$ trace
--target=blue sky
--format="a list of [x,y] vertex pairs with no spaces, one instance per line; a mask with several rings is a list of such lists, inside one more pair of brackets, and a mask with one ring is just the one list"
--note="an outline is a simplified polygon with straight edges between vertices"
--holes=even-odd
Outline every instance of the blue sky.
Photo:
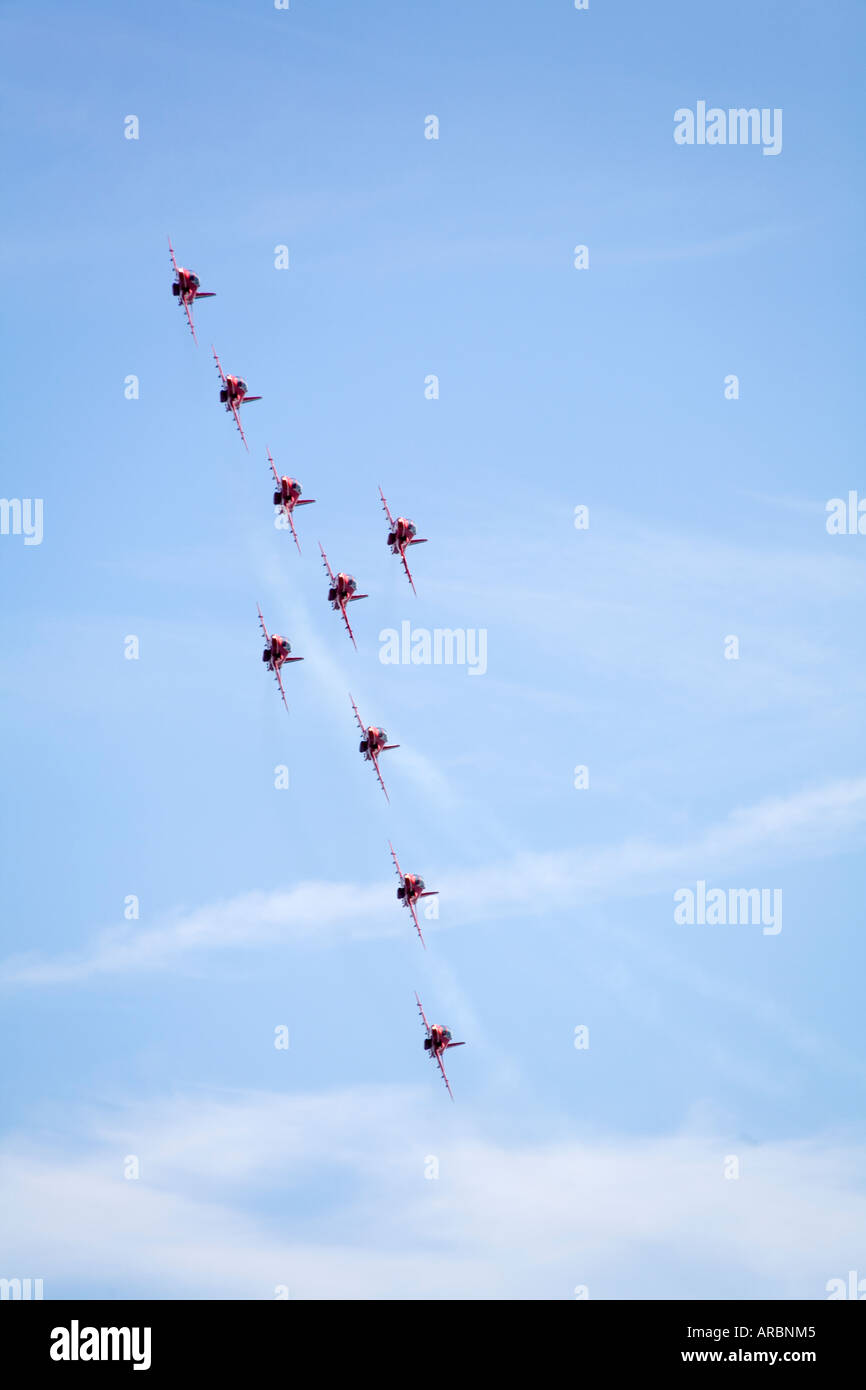
[[[0,535],[4,598],[0,671],[7,795],[2,808],[3,1094],[4,1277],[43,1277],[47,1296],[291,1297],[574,1297],[816,1297],[852,1267],[866,1276],[862,1017],[864,537],[827,535],[825,505],[863,484],[860,109],[853,66],[865,36],[858,5],[590,2],[396,4],[156,4],[5,7],[5,433],[2,496],[45,500],[42,544]],[[674,111],[698,103],[783,110],[783,151],[674,144]],[[672,895],[701,879],[716,887],[782,889],[783,928],[675,924]],[[381,664],[379,634],[408,620],[416,627],[485,630],[489,669]],[[387,840],[441,895],[424,954],[398,906]],[[266,447],[317,501],[299,519],[304,556],[273,526]],[[422,1052],[412,991],[468,1045],[450,1059],[453,1107]],[[417,600],[386,548],[377,485],[430,542],[414,554]],[[316,542],[371,595],[353,610],[357,654],[328,606]],[[261,664],[255,604],[306,660],[287,673],[289,718]],[[348,692],[402,747],[383,760],[390,806],[359,757]],[[249,456],[219,405],[209,343],[262,400],[245,411]],[[167,238],[217,298],[197,306],[198,349],[171,297]],[[140,897],[140,920],[124,922],[126,895]],[[126,635],[139,636],[140,660],[124,660]]]

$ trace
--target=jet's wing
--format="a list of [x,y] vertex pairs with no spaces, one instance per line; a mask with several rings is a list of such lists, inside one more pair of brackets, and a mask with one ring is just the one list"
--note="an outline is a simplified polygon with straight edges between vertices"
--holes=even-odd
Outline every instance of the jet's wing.
[[276,469],[274,461],[270,453],[269,449],[266,450],[268,460],[271,467],[272,471],[277,487],[281,489],[281,479]]
[[189,304],[181,297],[181,303],[186,313],[187,319],[194,341],[197,346],[197,338],[193,318]]
[[454,1099],[441,1057],[441,1056],[437,1051],[434,1055],[450,1097],[453,1101]]
[[354,634],[348,619],[344,603],[340,602],[340,611],[348,633],[357,651],[357,645]]
[[291,508],[285,504],[283,504],[283,510],[289,524],[293,538],[300,554],[302,553],[298,537],[294,526]]
[[[449,1094],[453,1102],[454,1099],[444,1067],[440,1053],[435,1053],[436,1059]],[[464,1041],[463,1042],[447,1043],[442,1051],[455,1047],[465,1045]]]
[[168,241],[171,261],[174,272],[177,274],[179,269],[176,262],[175,256],[171,242],[169,236]]
[[283,686],[279,669],[273,667],[275,677],[280,690],[280,693],[285,707],[288,713],[289,711],[284,688]]
[[377,777],[388,802],[390,803],[390,799],[380,771],[377,755],[371,751],[370,756],[376,772]]
[[392,844],[389,840],[389,847],[398,877],[403,884],[405,881],[395,852]]
[[259,604],[257,608],[260,624],[262,628],[266,642],[270,645],[270,637],[267,630]]
[[415,906],[414,903],[405,898],[404,899],[408,906],[418,935],[422,945],[426,951],[426,945],[420,927]]
[[394,527],[394,520],[389,510],[387,502],[380,486],[379,491],[380,496],[385,513],[388,520],[389,526],[393,531]]
[[332,587],[335,583],[335,577],[331,569],[325,552],[320,542],[319,547],[323,558],[323,562],[329,577]]
[[423,1010],[420,999],[416,991],[415,993],[416,1003],[425,1029],[428,1036],[431,1036],[431,1030]]
[[367,732],[353,698],[350,692],[350,698],[355,716],[356,720],[364,738],[366,738]]
[[[405,552],[407,545],[400,550],[400,557],[407,577],[412,588],[413,592],[417,594],[414,584],[413,578],[410,572]],[[426,538],[416,538],[407,543],[410,545],[427,543]]]
[[248,453],[249,448],[240,419],[239,410],[233,401],[229,401],[229,405],[243,442]]
[[212,350],[220,377],[224,386],[227,386],[226,378],[219,359],[215,349],[212,344]]
[[414,593],[417,595],[411,573],[409,569],[405,554],[405,550],[401,549],[400,556],[407,578]]

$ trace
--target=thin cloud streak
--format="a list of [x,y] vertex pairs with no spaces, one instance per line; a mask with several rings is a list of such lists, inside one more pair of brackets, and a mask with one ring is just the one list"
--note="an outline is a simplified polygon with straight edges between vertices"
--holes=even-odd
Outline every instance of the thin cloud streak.
[[[573,905],[576,896],[590,904],[672,890],[683,882],[798,858],[826,857],[860,840],[866,823],[866,778],[845,780],[741,808],[693,840],[672,846],[637,838],[614,846],[526,854],[441,879],[440,893],[449,904],[448,922],[454,926],[505,915],[546,913]],[[326,882],[303,883],[288,891],[248,893],[222,904],[208,905],[144,931],[131,927],[108,929],[78,956],[51,958],[13,957],[0,964],[0,985],[78,984],[96,976],[164,969],[199,951],[254,948],[276,944],[326,944],[356,936],[394,936],[401,930],[393,919],[391,885],[385,880],[376,887]]]

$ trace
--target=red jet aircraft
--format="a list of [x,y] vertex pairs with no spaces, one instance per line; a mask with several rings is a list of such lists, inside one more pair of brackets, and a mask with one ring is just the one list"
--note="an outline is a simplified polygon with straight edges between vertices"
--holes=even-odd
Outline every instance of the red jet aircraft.
[[320,549],[330,583],[328,594],[328,600],[334,611],[340,611],[353,645],[358,649],[353,632],[346,613],[346,605],[350,602],[369,597],[365,594],[358,594],[356,580],[351,576],[342,572],[335,576],[331,569],[325,552],[320,542]]
[[423,1010],[419,996],[416,991],[415,997],[422,1020],[427,1033],[424,1043],[424,1048],[435,1060],[439,1067],[449,1095],[454,1099],[442,1061],[442,1054],[450,1048],[465,1045],[465,1043],[452,1041],[451,1031],[440,1025],[429,1025]]
[[301,554],[301,549],[293,521],[292,514],[296,506],[307,505],[314,503],[316,499],[301,499],[302,489],[300,483],[291,477],[278,475],[272,456],[268,449],[267,456],[275,479],[276,487],[273,496],[274,506],[281,508],[287,520],[297,547]]
[[283,664],[300,661],[305,658],[290,656],[291,647],[289,642],[284,638],[276,634],[269,636],[260,607],[257,606],[259,619],[265,640],[265,647],[261,660],[267,664],[268,670],[274,674],[278,684],[283,702],[288,712],[288,707],[280,673]]
[[190,270],[178,266],[169,237],[169,246],[172,265],[176,278],[172,286],[172,292],[185,311],[193,338],[197,345],[197,340],[192,313],[192,308],[197,298],[215,297],[215,292],[205,292],[200,289],[200,279]]
[[227,376],[223,371],[216,351],[212,348],[218,371],[223,385],[219,395],[220,402],[224,404],[226,411],[230,411],[233,415],[238,429],[248,451],[248,444],[240,420],[239,410],[241,405],[262,399],[260,396],[249,396],[246,382],[235,376]]
[[386,541],[392,554],[399,556],[414,594],[416,592],[412,576],[409,569],[405,554],[406,549],[410,546],[423,543],[427,543],[425,538],[417,538],[415,523],[401,515],[395,521],[390,512],[388,505],[380,486],[379,488],[380,496],[389,524],[389,533]]
[[389,840],[391,854],[400,883],[397,893],[397,898],[409,909],[422,946],[426,947],[417,917],[416,904],[422,897],[438,895],[438,890],[427,890],[421,877],[413,873],[403,874],[393,847]]
[[378,756],[384,751],[389,751],[400,746],[387,743],[387,734],[383,729],[372,726],[365,726],[359,714],[356,704],[350,693],[350,697],[356,720],[362,733],[362,739],[359,750],[363,756],[365,761],[372,761],[379,781],[387,800],[390,801],[378,764]]

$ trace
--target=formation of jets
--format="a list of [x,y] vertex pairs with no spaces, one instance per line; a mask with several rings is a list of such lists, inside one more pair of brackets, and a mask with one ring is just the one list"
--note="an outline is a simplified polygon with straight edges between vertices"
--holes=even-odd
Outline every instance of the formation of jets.
[[[273,504],[276,511],[284,516],[299,554],[301,547],[293,516],[298,507],[312,505],[316,499],[303,497],[299,480],[279,473],[269,448],[266,453],[273,479]],[[322,543],[318,544],[328,579],[327,600],[332,610],[339,613],[356,651],[358,646],[347,612],[348,605],[369,596],[359,592],[355,577],[343,571],[333,572]],[[400,560],[413,593],[417,593],[406,555],[411,546],[427,543],[426,538],[418,537],[414,521],[402,516],[393,516],[380,486],[379,494],[388,524],[387,547]],[[198,344],[193,311],[198,300],[216,296],[214,292],[201,290],[199,277],[190,269],[178,265],[170,239],[169,248],[173,274],[172,293],[185,314],[194,342]],[[261,660],[276,681],[283,704],[289,710],[282,674],[284,666],[305,660],[293,654],[288,638],[268,631],[261,608],[257,604],[258,620],[265,641]],[[250,395],[245,379],[225,372],[216,351],[212,349],[220,380],[219,401],[232,416],[246,450],[250,451],[239,413],[242,407],[263,397]],[[359,750],[365,762],[371,762],[386,800],[390,801],[378,760],[383,753],[400,747],[388,742],[388,735],[380,726],[364,724],[351,693],[349,697],[361,737]],[[428,890],[419,874],[402,872],[394,847],[388,843],[399,881],[397,899],[408,909],[421,944],[427,950],[417,915],[420,899],[437,895],[435,890]],[[453,1096],[443,1062],[444,1053],[450,1048],[465,1045],[454,1041],[445,1025],[429,1025],[417,993],[415,997],[425,1030],[424,1049],[438,1066],[452,1101]]]

